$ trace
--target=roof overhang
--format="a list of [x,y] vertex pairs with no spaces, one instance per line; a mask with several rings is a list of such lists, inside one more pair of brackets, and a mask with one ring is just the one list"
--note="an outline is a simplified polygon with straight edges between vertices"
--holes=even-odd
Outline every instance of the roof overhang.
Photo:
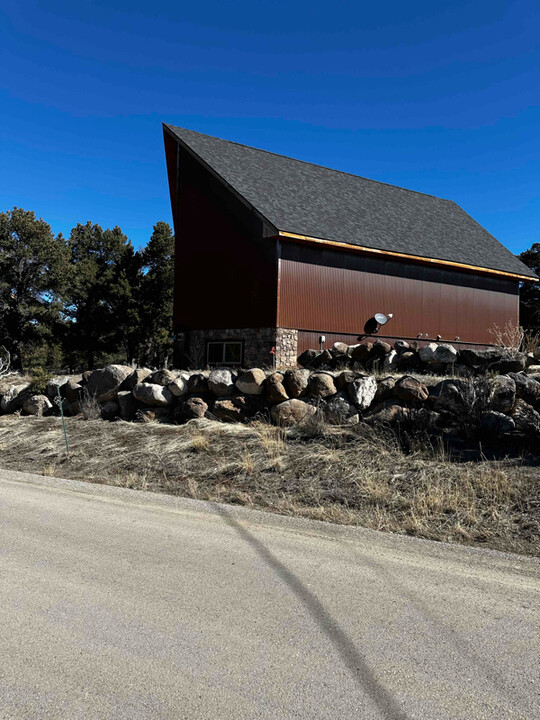
[[322,238],[318,238],[284,231],[278,231],[278,237],[285,240],[294,240],[302,242],[318,244],[344,250],[368,254],[388,256],[431,265],[437,265],[461,269],[471,272],[500,276],[522,281],[536,282],[538,278],[499,270],[446,260],[412,255],[351,244],[333,241]]

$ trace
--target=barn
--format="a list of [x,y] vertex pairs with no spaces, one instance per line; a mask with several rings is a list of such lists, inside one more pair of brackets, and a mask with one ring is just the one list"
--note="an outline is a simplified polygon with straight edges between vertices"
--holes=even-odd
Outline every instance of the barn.
[[294,365],[297,355],[309,347],[331,347],[336,340],[352,344],[371,335],[388,340],[446,341],[465,347],[493,343],[493,327],[519,323],[519,283],[536,279],[535,274],[454,202],[169,125],[164,124],[164,142],[176,241],[174,328],[179,362],[192,365]]

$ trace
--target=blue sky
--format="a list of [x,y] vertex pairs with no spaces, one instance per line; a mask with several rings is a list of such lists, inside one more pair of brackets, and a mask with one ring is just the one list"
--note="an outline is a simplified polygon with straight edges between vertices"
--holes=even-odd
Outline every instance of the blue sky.
[[540,44],[540,5],[539,0],[426,2],[293,1],[161,2],[120,1],[4,0],[0,7],[1,78],[0,93],[0,210],[18,206],[33,210],[65,235],[75,223],[90,220],[108,228],[118,224],[137,246],[146,243],[157,220],[171,221],[161,127],[163,121],[405,187],[453,199],[516,254],[540,240]]

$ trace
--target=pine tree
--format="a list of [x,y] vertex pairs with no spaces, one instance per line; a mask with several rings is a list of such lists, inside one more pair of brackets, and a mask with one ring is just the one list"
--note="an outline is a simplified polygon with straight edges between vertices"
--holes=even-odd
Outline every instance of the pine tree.
[[172,352],[172,320],[174,285],[174,236],[169,223],[161,221],[154,226],[152,235],[147,245],[141,253],[143,272],[140,291],[140,307],[139,314],[141,322],[141,346],[142,360],[150,365],[162,366],[167,364]]
[[55,238],[49,225],[30,211],[15,207],[12,211],[0,213],[0,345],[4,345],[11,354],[12,364],[15,369],[22,369],[24,351],[30,352],[41,346],[52,338],[54,327],[61,323],[59,295],[66,280],[67,254],[65,242],[61,235]]
[[[527,330],[533,332],[540,332],[540,281],[523,283],[520,292],[520,324]],[[521,253],[519,257],[523,263],[540,276],[540,243],[534,243],[529,249]]]

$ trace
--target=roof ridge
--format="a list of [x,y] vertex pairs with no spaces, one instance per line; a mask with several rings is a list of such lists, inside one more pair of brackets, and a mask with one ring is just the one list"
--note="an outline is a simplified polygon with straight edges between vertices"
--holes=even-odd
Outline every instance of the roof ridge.
[[419,191],[366,177],[357,174],[344,171],[286,155],[248,145],[216,136],[210,135],[189,129],[163,123],[167,126],[179,130],[184,130],[201,136],[247,148],[259,152],[265,153],[297,162],[318,168],[322,168],[331,172],[342,174],[347,176],[361,179],[369,182],[412,193],[426,197],[429,197],[446,202],[457,204],[455,201]]

